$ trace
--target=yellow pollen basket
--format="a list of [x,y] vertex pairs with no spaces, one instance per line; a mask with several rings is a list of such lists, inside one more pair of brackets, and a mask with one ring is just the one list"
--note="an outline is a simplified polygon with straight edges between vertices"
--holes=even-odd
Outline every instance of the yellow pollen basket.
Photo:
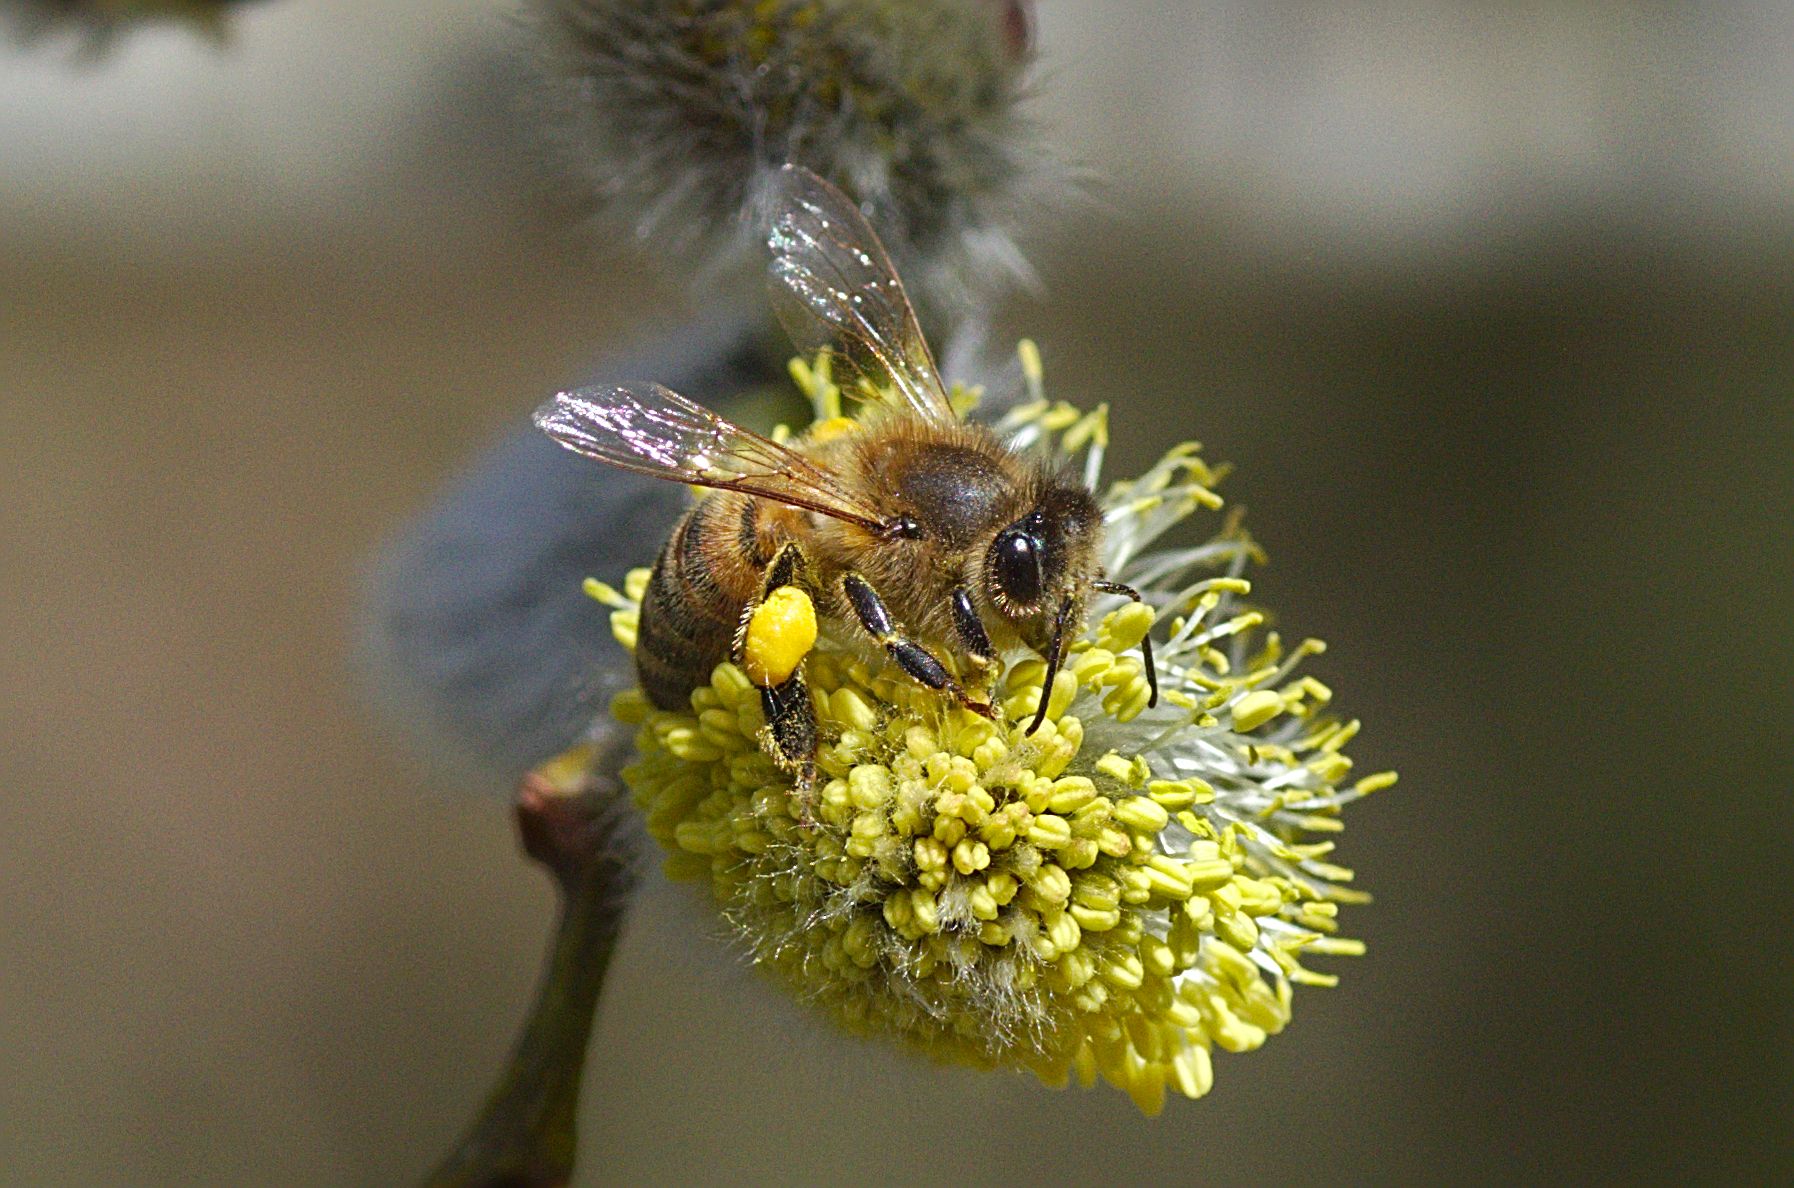
[[751,682],[761,688],[772,688],[786,681],[813,647],[817,638],[817,622],[812,600],[801,589],[787,585],[773,590],[752,613],[745,635],[743,653],[743,669]]

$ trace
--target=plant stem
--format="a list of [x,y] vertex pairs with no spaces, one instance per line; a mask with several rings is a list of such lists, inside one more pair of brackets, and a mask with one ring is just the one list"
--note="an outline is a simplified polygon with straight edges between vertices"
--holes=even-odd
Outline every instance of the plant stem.
[[579,1090],[595,1011],[620,925],[629,876],[627,858],[613,837],[618,814],[607,810],[589,775],[569,790],[539,770],[526,776],[518,788],[516,814],[524,849],[554,876],[559,892],[559,919],[532,1012],[515,1049],[482,1110],[457,1145],[423,1182],[430,1188],[545,1188],[568,1184],[575,1163]]

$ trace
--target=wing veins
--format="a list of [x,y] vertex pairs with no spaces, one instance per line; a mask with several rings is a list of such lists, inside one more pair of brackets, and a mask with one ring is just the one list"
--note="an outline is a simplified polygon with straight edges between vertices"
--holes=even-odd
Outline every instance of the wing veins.
[[865,219],[847,197],[811,172],[789,165],[780,175],[781,206],[768,242],[774,254],[772,273],[776,306],[799,349],[831,348],[877,387],[881,378],[888,381],[912,411],[931,420],[956,420],[924,337],[886,251]]
[[739,491],[876,529],[883,525],[879,511],[849,489],[834,472],[791,449],[734,424],[658,384],[638,383],[564,391],[536,410],[534,423],[565,448],[626,471],[716,489]]

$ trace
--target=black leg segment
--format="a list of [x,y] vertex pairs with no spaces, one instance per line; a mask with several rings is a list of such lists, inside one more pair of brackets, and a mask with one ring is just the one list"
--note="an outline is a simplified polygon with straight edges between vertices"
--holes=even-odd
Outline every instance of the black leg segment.
[[766,724],[761,744],[780,767],[797,774],[799,790],[805,792],[814,778],[814,758],[818,743],[818,727],[808,690],[800,674],[794,674],[780,685],[760,690]]
[[955,630],[966,653],[978,663],[987,665],[995,661],[995,650],[970,598],[968,590],[964,587],[957,587],[951,596],[951,608]]
[[995,712],[989,704],[972,700],[940,661],[920,644],[902,634],[879,595],[862,576],[850,572],[842,576],[841,588],[860,623],[907,674],[926,687],[950,693],[961,706],[987,718],[995,718]]
[[[759,688],[765,725],[759,736],[760,747],[780,768],[794,775],[797,792],[807,798],[814,786],[819,729],[801,665],[778,685]],[[738,663],[742,662],[748,628],[757,609],[774,590],[790,584],[813,596],[815,588],[808,558],[797,544],[790,541],[779,548],[765,568],[759,596],[743,608],[733,640],[731,656]]]
[[881,598],[866,580],[857,574],[849,572],[842,577],[843,589],[857,617],[866,630],[882,644],[896,633],[895,625]]
[[952,677],[938,660],[923,647],[907,639],[895,638],[886,643],[886,649],[904,671],[919,682],[933,689],[944,689],[953,685]]
[[782,586],[793,585],[811,593],[810,568],[808,559],[796,543],[785,543],[777,552],[765,570],[761,588],[761,597]]

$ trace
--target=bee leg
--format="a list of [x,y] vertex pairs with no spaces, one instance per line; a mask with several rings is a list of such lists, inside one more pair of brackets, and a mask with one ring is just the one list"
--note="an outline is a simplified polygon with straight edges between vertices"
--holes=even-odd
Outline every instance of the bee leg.
[[759,737],[762,748],[780,768],[793,774],[802,821],[807,824],[810,820],[816,771],[815,758],[818,742],[818,727],[808,689],[800,673],[795,672],[780,684],[759,690],[766,724]]
[[794,585],[809,590],[813,589],[812,569],[808,558],[796,542],[788,542],[781,546],[765,570],[762,585],[762,597],[781,586]]
[[951,608],[953,625],[962,649],[980,670],[990,670],[996,663],[995,650],[971,600],[969,589],[962,586],[956,588],[951,595]]
[[908,675],[927,687],[948,693],[963,707],[986,718],[995,718],[995,712],[990,704],[973,700],[952,676],[941,662],[924,647],[903,635],[898,629],[884,603],[872,586],[859,574],[850,572],[841,577],[842,590],[860,623]]
[[813,705],[802,675],[802,662],[816,638],[816,625],[810,591],[813,587],[808,560],[796,543],[788,543],[779,549],[763,574],[760,597],[744,607],[733,645],[733,656],[760,691],[765,726],[758,737],[762,748],[781,768],[793,774],[801,824],[811,826],[818,728]]
[[761,587],[757,598],[744,606],[732,641],[731,658],[739,664],[744,660],[750,626],[756,614],[772,593],[782,587],[791,586],[809,595],[815,592],[815,584],[808,558],[795,542],[788,542],[780,547],[762,573]]

